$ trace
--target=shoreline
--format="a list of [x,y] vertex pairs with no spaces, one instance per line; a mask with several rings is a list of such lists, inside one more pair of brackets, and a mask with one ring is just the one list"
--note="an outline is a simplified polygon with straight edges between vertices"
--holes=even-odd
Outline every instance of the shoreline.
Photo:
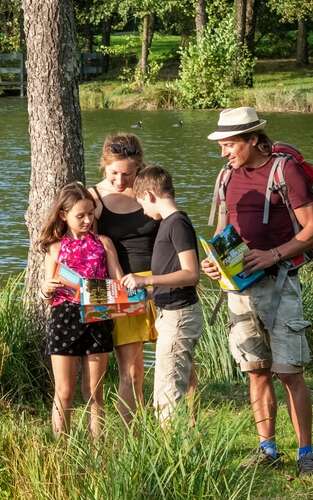
[[[225,107],[233,107],[245,105],[256,107],[259,112],[298,112],[309,113],[313,112],[313,63],[305,67],[298,67],[294,59],[257,60],[256,64],[253,88],[236,88],[230,89],[228,102]],[[159,80],[155,83],[151,83],[142,88],[132,82],[122,82],[111,74],[111,78],[101,79],[80,83],[80,102],[82,110],[108,109],[125,110],[143,110],[147,111],[162,110],[171,110],[180,111],[184,109],[199,109],[179,105],[179,95],[175,84],[176,72],[172,72],[170,80]]]
[[[80,85],[80,104],[82,110],[112,109],[121,110],[141,110],[148,111],[165,110],[178,111],[196,108],[184,107],[177,105],[177,96],[174,90],[164,85],[157,84],[151,85],[140,91],[126,91],[123,85],[96,81],[94,82],[84,83]],[[313,85],[311,90],[305,88],[303,89],[283,89],[278,86],[276,90],[268,88],[234,89],[233,94],[229,99],[228,107],[247,106],[253,106],[260,112],[296,112],[309,113],[313,112]],[[217,108],[201,108],[213,110]]]

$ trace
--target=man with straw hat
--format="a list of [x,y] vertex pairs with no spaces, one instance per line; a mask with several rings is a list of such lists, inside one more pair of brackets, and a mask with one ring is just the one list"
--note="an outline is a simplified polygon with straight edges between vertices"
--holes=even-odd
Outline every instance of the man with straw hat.
[[[219,118],[217,129],[208,136],[209,140],[218,141],[222,156],[228,162],[219,177],[214,198],[219,206],[219,215],[216,233],[228,224],[232,224],[250,249],[244,258],[245,270],[248,274],[261,269],[265,270],[265,277],[241,293],[228,292],[228,304],[231,326],[229,343],[232,354],[243,371],[248,373],[250,384],[250,398],[260,442],[258,452],[255,456],[257,461],[275,466],[281,463],[275,440],[275,425],[277,404],[272,381],[274,373],[282,383],[286,393],[289,413],[299,444],[297,460],[299,474],[313,474],[313,456],[311,442],[312,412],[309,390],[303,378],[303,367],[311,358],[305,334],[306,327],[310,324],[303,317],[301,293],[295,262],[301,261],[305,251],[313,247],[313,197],[308,180],[302,170],[291,157],[283,158],[272,154],[272,143],[263,130],[267,122],[259,118],[254,108],[241,107],[222,111]],[[202,263],[203,270],[213,280],[221,278],[217,267],[206,258]],[[276,170],[280,177],[281,183],[275,191]],[[284,198],[280,191],[284,185]],[[210,219],[214,220],[214,207]]]

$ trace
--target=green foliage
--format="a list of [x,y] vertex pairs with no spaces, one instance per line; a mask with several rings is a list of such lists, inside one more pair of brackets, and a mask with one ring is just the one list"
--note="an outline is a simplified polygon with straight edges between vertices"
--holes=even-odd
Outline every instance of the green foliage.
[[186,48],[181,50],[181,63],[179,75],[178,86],[180,92],[182,105],[197,108],[223,107],[227,106],[232,87],[236,85],[243,85],[251,78],[254,62],[244,47],[238,44],[235,34],[233,13],[229,12],[216,26],[214,19],[208,26],[201,40],[197,43],[190,43]]
[[99,26],[103,20],[109,19],[118,8],[118,4],[117,0],[74,0],[75,15],[77,23],[80,25],[89,24],[95,26]]
[[0,0],[0,52],[11,52],[20,50],[20,29],[21,7],[21,0]]
[[313,352],[313,286],[312,277],[313,267],[313,263],[309,263],[301,269],[300,274],[300,278],[302,285],[302,291],[303,303],[305,314],[305,318],[310,321],[312,325],[307,334],[308,341],[310,346],[311,352]]
[[257,57],[264,58],[289,58],[295,55],[296,45],[296,32],[289,30],[284,33],[282,37],[282,32],[272,32],[267,34],[262,37],[256,46],[255,52]]
[[149,63],[147,70],[144,75],[141,68],[138,64],[135,68],[123,68],[118,78],[124,83],[123,93],[134,92],[141,92],[145,86],[146,87],[156,84],[157,79],[160,71],[162,67],[162,62],[159,63],[155,60]]
[[121,40],[119,36],[119,42],[116,42],[110,46],[106,46],[100,45],[99,49],[103,54],[107,54],[117,56],[122,56],[125,58],[130,52],[134,52],[138,45],[138,38],[130,35],[124,35]]
[[267,0],[268,3],[271,9],[279,14],[282,22],[288,22],[293,21],[299,19],[308,19],[312,18],[313,12],[313,4],[312,0]]

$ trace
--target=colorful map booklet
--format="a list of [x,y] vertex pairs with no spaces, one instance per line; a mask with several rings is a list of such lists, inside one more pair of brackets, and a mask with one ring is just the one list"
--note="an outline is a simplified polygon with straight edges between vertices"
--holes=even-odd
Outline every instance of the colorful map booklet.
[[249,247],[243,241],[235,229],[233,225],[229,224],[219,233],[209,240],[207,240],[202,237],[199,238],[207,257],[216,264],[221,274],[221,278],[219,282],[221,288],[226,291],[238,291],[240,292],[249,287],[262,278],[265,274],[263,270],[247,275],[243,270],[243,259],[245,254],[249,251]]
[[68,288],[73,290],[73,295],[80,303],[80,309],[81,321],[84,323],[99,321],[125,316],[137,316],[146,312],[146,301],[147,293],[145,289],[140,288],[131,290],[121,285],[120,281],[113,279],[86,279],[82,277],[76,272],[63,264],[58,264],[55,273],[55,277],[63,283]]

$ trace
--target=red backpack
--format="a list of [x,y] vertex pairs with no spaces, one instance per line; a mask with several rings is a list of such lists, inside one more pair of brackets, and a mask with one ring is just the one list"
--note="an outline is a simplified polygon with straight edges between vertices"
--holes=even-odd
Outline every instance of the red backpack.
[[313,183],[313,164],[306,161],[301,153],[293,146],[289,144],[281,142],[275,142],[272,147],[272,152],[276,154],[285,155],[292,157],[294,161],[302,167],[305,173],[309,180]]

